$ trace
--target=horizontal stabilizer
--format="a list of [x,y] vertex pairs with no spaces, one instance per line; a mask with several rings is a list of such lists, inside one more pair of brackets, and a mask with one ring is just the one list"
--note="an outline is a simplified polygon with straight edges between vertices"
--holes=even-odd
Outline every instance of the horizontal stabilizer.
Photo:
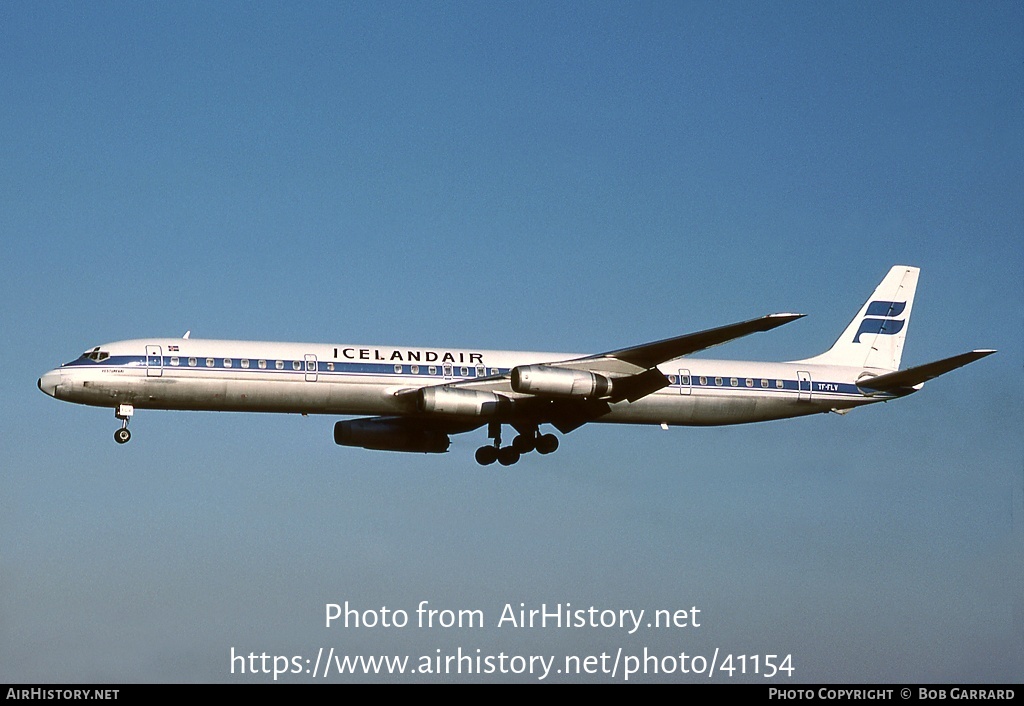
[[896,392],[902,390],[908,390],[925,382],[946,373],[992,354],[995,350],[981,349],[965,353],[945,359],[899,371],[870,378],[857,383],[860,388],[883,392]]

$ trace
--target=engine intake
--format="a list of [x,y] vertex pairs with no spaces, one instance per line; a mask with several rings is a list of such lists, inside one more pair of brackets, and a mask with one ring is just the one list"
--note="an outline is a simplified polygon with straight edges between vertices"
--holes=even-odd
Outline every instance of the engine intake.
[[513,368],[511,372],[511,386],[514,391],[522,394],[543,395],[555,397],[578,398],[603,398],[611,394],[613,384],[611,379],[595,373],[543,365],[530,365]]

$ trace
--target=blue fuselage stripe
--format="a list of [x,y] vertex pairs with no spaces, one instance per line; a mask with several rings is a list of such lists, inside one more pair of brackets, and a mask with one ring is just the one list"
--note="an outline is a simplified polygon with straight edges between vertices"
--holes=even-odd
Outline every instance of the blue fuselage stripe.
[[[448,363],[415,364],[369,363],[316,360],[314,369],[307,369],[314,361],[290,359],[214,358],[195,356],[163,356],[161,364],[150,365],[148,361],[162,356],[113,356],[100,362],[83,357],[61,366],[66,369],[78,368],[82,369],[135,368],[139,369],[160,368],[170,374],[178,370],[196,373],[217,373],[228,371],[234,374],[261,376],[266,374],[303,376],[313,374],[327,378],[338,378],[349,376],[393,377],[397,379],[462,381],[509,374],[511,369],[486,367],[482,376],[475,375],[476,367]],[[667,389],[677,391],[684,389],[772,394],[801,392],[807,394],[864,397],[864,393],[854,384],[846,382],[799,380],[774,377],[769,378],[740,378],[726,374],[718,377],[703,370],[700,375],[691,375],[687,385],[682,384],[678,375],[668,375],[671,382]],[[170,358],[179,358],[179,365],[170,365]],[[242,360],[248,361],[248,367],[241,367]],[[267,362],[265,367],[258,367],[261,360]],[[278,361],[283,362],[283,368],[276,368]],[[196,365],[189,365],[189,359],[195,359]],[[767,380],[768,387],[762,386],[762,380]],[[461,373],[464,367],[468,374]]]

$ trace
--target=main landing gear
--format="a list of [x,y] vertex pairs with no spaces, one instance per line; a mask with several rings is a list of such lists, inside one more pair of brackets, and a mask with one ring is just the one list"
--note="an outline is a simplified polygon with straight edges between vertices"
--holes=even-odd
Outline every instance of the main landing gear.
[[131,434],[128,429],[128,425],[130,418],[134,413],[134,409],[132,405],[125,405],[123,404],[118,406],[115,412],[115,417],[123,422],[121,428],[115,431],[114,436],[115,441],[119,444],[125,444],[130,440]]
[[558,447],[559,442],[556,436],[552,434],[540,434],[537,426],[517,428],[520,433],[513,440],[510,446],[501,447],[501,424],[492,421],[488,427],[488,436],[493,440],[493,444],[479,447],[475,454],[476,461],[481,465],[490,465],[496,461],[505,467],[517,463],[522,455],[534,450],[544,455],[554,452]]

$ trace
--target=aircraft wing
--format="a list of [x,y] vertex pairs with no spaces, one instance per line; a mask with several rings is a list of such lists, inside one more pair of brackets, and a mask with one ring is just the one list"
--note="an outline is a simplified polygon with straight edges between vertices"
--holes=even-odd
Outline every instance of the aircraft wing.
[[[541,366],[553,369],[580,371],[606,377],[614,382],[613,393],[605,399],[608,403],[624,400],[635,401],[668,385],[668,379],[656,367],[662,363],[718,345],[757,332],[768,331],[800,318],[803,314],[777,313],[755,319],[590,356],[562,361],[552,361]],[[509,374],[452,383],[452,387],[490,391],[516,399],[532,396],[514,392]]]
[[562,368],[579,369],[593,372],[630,375],[642,373],[667,361],[688,355],[758,332],[768,331],[803,317],[805,314],[777,313],[755,319],[630,347],[573,360],[550,363]]
[[979,349],[930,363],[870,378],[857,383],[859,387],[880,392],[890,392],[908,394],[925,382],[946,373],[997,352],[990,349]]

